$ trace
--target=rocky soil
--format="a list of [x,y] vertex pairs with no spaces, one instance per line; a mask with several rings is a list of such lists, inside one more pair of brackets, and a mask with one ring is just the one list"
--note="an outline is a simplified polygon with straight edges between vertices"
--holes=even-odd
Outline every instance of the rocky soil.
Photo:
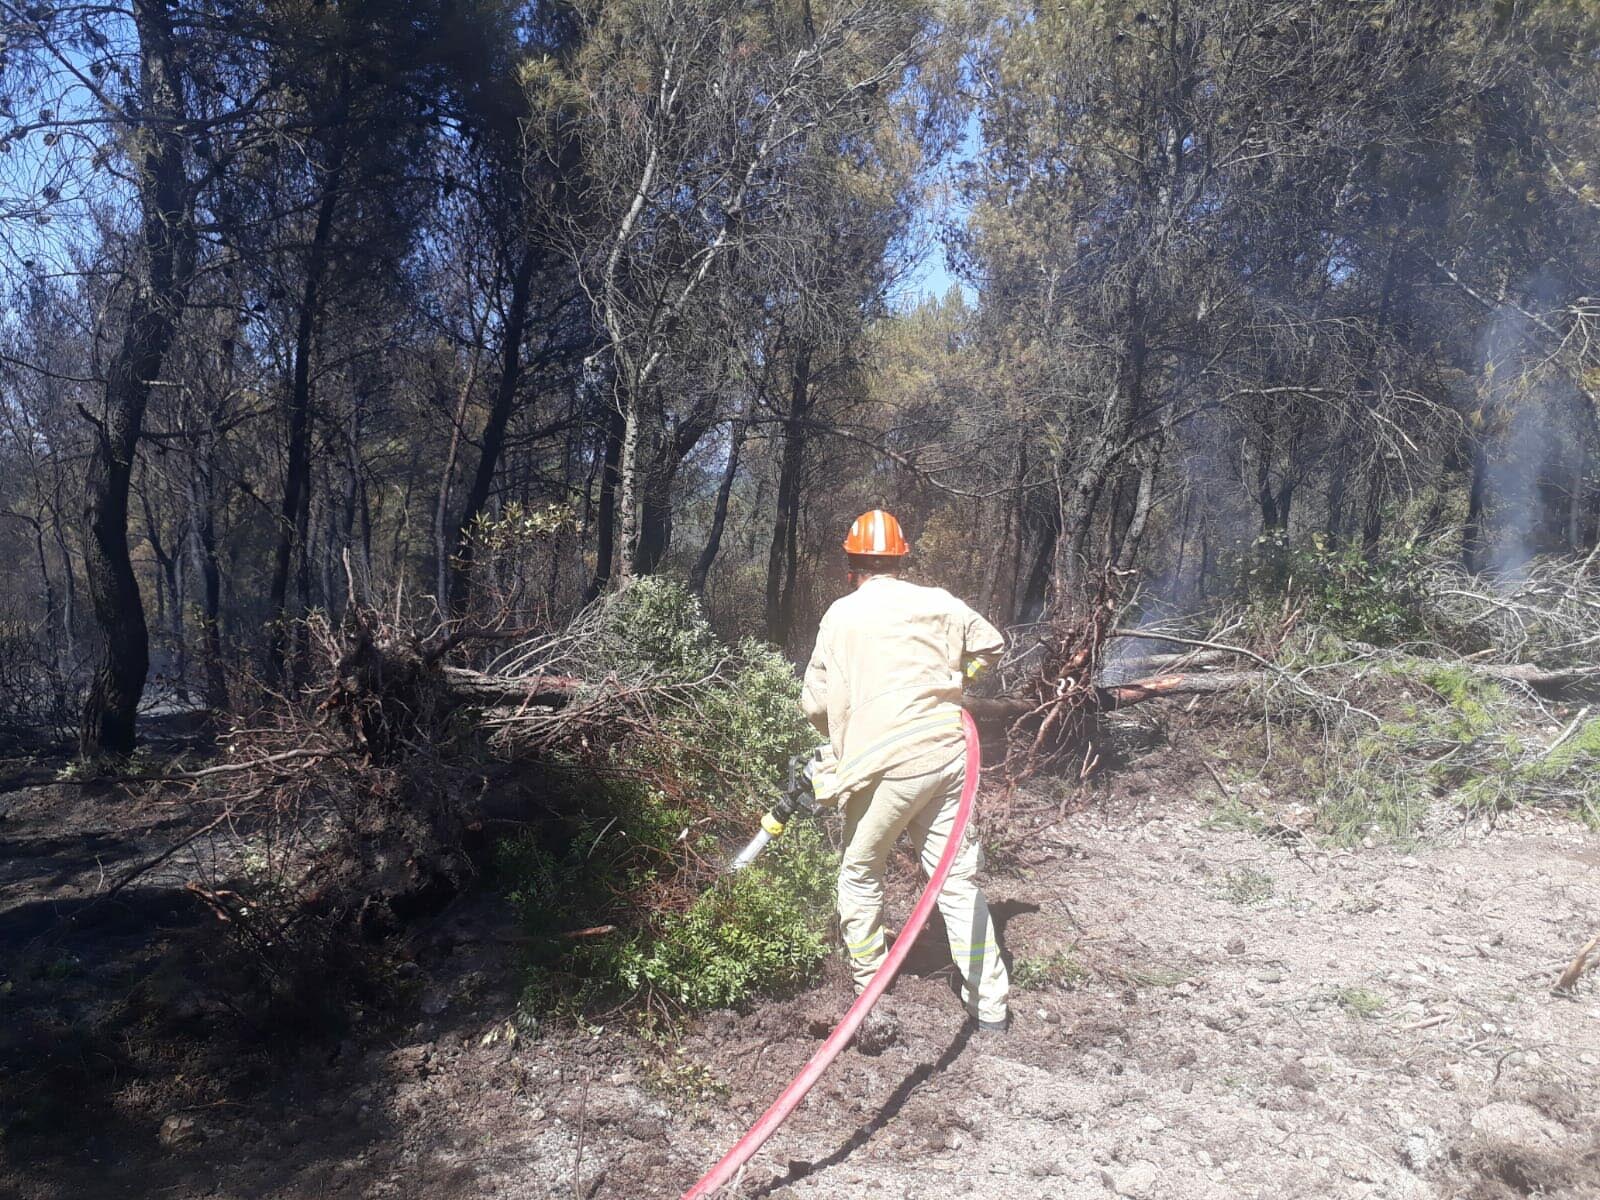
[[[965,1032],[936,928],[927,933],[888,1002],[901,1040],[873,1058],[849,1049],[728,1194],[749,1197],[1234,1197],[1425,1197],[1600,1196],[1600,971],[1567,997],[1549,991],[1558,972],[1600,925],[1600,834],[1539,814],[1503,818],[1494,830],[1447,825],[1415,847],[1332,850],[1280,826],[1276,836],[1216,825],[1210,808],[1187,794],[1142,795],[1137,776],[1101,806],[1042,826],[988,876],[1018,981],[1015,1028],[1002,1038]],[[415,929],[394,982],[403,1012],[355,1009],[337,1034],[245,1033],[203,950],[212,916],[183,898],[182,865],[98,905],[107,877],[181,833],[186,814],[30,784],[49,777],[13,771],[0,807],[0,1195],[37,1200],[148,1196],[194,1199],[676,1197],[735,1139],[801,1065],[846,1005],[838,966],[804,994],[702,1018],[678,1041],[623,1013],[533,1031],[514,1022],[519,975],[506,914],[491,896],[467,897]]]

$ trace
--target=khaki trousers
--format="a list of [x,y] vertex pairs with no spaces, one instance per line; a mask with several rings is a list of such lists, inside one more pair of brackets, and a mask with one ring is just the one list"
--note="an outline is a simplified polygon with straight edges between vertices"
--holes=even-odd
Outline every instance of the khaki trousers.
[[[887,954],[883,920],[884,893],[883,879],[890,850],[901,832],[908,832],[927,876],[936,869],[952,829],[964,780],[965,754],[943,769],[907,779],[883,778],[850,798],[845,807],[845,846],[839,879],[838,902],[841,927],[857,990],[863,989]],[[938,898],[954,960],[962,974],[962,997],[968,1011],[985,1021],[1003,1021],[1007,1013],[1008,980],[986,899],[973,881],[982,856],[977,842],[968,835]]]

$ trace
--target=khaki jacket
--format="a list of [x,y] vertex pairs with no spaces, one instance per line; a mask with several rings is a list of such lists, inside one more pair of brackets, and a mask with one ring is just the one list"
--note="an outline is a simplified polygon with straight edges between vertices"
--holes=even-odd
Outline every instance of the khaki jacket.
[[804,680],[802,704],[808,718],[829,739],[835,758],[836,800],[875,776],[908,777],[940,769],[959,755],[965,742],[959,715],[964,667],[974,660],[986,667],[1004,651],[1004,636],[968,606],[944,590],[879,575],[835,602],[824,616]]

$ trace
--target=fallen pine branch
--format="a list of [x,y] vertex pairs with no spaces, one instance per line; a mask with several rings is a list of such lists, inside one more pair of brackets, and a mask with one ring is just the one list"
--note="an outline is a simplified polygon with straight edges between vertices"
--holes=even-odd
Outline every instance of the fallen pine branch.
[[[1265,671],[1239,671],[1227,672],[1193,671],[1154,676],[1113,685],[1101,685],[1094,688],[1094,709],[1105,712],[1126,708],[1155,699],[1205,695],[1242,691],[1272,682],[1275,674]],[[1014,720],[1029,716],[1041,707],[1040,702],[1028,697],[965,697],[963,706],[979,720]]]
[[1590,955],[1600,946],[1600,933],[1587,942],[1562,973],[1553,988],[1555,992],[1570,992],[1575,988],[1579,980],[1588,968]]
[[302,747],[253,759],[235,761],[189,771],[177,771],[96,775],[86,777],[58,779],[36,787],[77,786],[155,782],[186,782],[222,775],[250,772],[297,760],[316,760],[349,756],[349,751],[339,749]]

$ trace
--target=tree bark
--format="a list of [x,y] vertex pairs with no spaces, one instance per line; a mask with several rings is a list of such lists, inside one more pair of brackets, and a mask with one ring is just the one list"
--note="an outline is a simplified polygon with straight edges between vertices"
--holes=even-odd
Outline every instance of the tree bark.
[[792,369],[789,405],[784,424],[784,445],[780,465],[776,513],[772,538],[769,547],[765,592],[765,622],[768,640],[782,647],[786,642],[792,615],[792,587],[785,587],[785,580],[792,576],[795,562],[800,483],[805,443],[805,424],[811,401],[810,376],[811,348],[805,347],[797,352]]
[[1124,534],[1116,561],[1116,569],[1125,572],[1132,569],[1147,526],[1152,507],[1158,456],[1153,450],[1144,455],[1140,470],[1139,481],[1132,514],[1127,528]]
[[485,509],[504,448],[506,432],[513,412],[524,363],[522,347],[525,336],[538,255],[532,243],[525,246],[516,264],[502,337],[500,372],[482,440],[482,449],[454,531],[455,556],[451,564],[447,610],[462,608],[468,601],[474,560],[470,531]]
[[1475,575],[1484,568],[1487,560],[1486,519],[1486,506],[1489,472],[1488,450],[1486,440],[1479,436],[1473,436],[1471,442],[1471,475],[1468,498],[1468,511],[1462,534],[1462,561],[1464,569]]
[[716,405],[708,403],[699,406],[666,437],[646,472],[646,481],[641,496],[641,520],[638,545],[634,556],[633,574],[652,574],[659,568],[670,548],[673,530],[672,496],[677,475],[683,463],[715,423]]
[[639,541],[639,465],[643,418],[641,388],[637,384],[626,388],[617,405],[622,417],[619,458],[617,467],[616,504],[618,512],[622,553],[616,557],[616,575],[619,582],[625,583],[632,573],[635,550]]
[[[1013,623],[1036,619],[1042,613],[1046,603],[1052,563],[1055,559],[1061,526],[1061,515],[1058,507],[1051,506],[1039,532],[1039,539],[1030,566],[1019,593],[1013,613]],[[1025,540],[1019,532],[1019,548]]]
[[601,485],[596,517],[596,565],[594,574],[584,596],[584,604],[592,602],[608,584],[611,577],[615,553],[616,517],[615,511],[620,459],[625,430],[625,420],[620,408],[611,405],[602,456]]
[[444,466],[441,470],[438,494],[435,505],[434,522],[436,603],[441,613],[449,612],[450,565],[452,542],[449,517],[454,480],[467,413],[480,364],[483,320],[476,320],[473,329],[473,345],[466,374],[457,396]]
[[689,575],[689,590],[696,596],[703,595],[709,573],[719,552],[732,491],[736,479],[740,455],[751,415],[748,408],[730,428],[730,441],[728,457],[715,499],[712,519],[706,542]]
[[[337,148],[318,205],[312,240],[304,263],[305,275],[298,314],[288,409],[287,460],[283,495],[279,516],[279,534],[268,596],[274,620],[269,659],[269,675],[280,678],[290,651],[288,600],[289,581],[296,554],[304,565],[309,521],[311,450],[311,359],[320,309],[320,290],[328,267],[329,251],[342,183],[343,151]],[[300,575],[302,604],[306,601],[303,570]]]
[[86,475],[84,556],[88,588],[101,642],[80,721],[79,752],[84,758],[131,753],[136,741],[136,716],[149,666],[148,629],[127,538],[128,503],[132,469],[149,394],[170,348],[185,301],[194,249],[189,190],[183,159],[183,84],[176,58],[169,6],[162,0],[142,0],[134,8],[134,24],[140,47],[140,127],[137,143],[144,270],[129,303],[121,339],[107,366],[102,413],[95,423],[95,437]]

